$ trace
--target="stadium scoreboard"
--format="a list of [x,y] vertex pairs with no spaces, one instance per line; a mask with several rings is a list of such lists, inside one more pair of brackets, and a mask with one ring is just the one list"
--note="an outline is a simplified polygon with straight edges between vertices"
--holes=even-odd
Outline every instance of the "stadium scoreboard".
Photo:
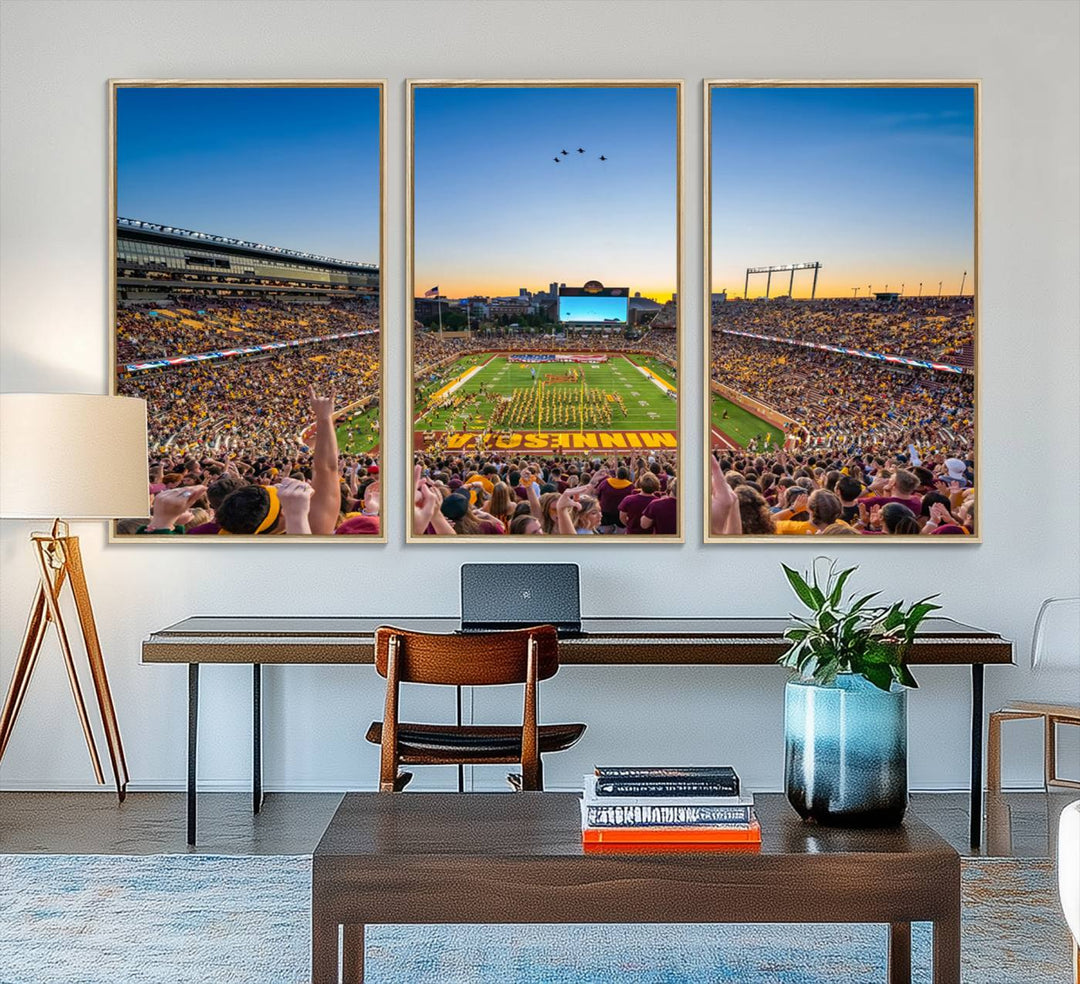
[[628,319],[629,287],[606,287],[598,281],[590,281],[579,287],[560,286],[558,300],[558,321],[563,324],[587,326],[626,326]]

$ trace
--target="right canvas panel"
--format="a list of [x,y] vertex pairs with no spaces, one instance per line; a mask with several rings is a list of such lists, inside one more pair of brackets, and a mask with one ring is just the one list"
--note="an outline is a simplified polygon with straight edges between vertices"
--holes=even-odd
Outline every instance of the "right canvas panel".
[[705,526],[707,542],[744,538],[780,542],[783,536],[890,537],[925,543],[972,542],[982,538],[977,511],[978,82],[824,83],[706,82],[706,470]]

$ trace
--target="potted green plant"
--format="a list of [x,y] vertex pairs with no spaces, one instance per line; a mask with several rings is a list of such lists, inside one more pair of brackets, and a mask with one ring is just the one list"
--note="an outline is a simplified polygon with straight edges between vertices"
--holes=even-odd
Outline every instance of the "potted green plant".
[[931,596],[906,607],[902,601],[886,606],[872,604],[881,592],[845,597],[844,588],[857,567],[837,571],[837,563],[830,561],[826,577],[819,578],[817,557],[805,576],[782,564],[788,582],[808,613],[791,616],[792,624],[783,634],[790,645],[778,662],[797,671],[785,689],[785,785],[789,802],[804,819],[832,825],[876,826],[900,823],[907,806],[907,691],[918,686],[904,661],[920,624],[932,612],[940,609]]

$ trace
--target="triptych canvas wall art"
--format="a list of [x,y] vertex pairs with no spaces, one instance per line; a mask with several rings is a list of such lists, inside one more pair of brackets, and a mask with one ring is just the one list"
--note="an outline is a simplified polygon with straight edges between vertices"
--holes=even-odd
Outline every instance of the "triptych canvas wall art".
[[[683,83],[674,80],[414,81],[405,85],[406,159],[388,162],[406,173],[406,322],[387,322],[385,290],[385,85],[377,81],[303,81],[136,81],[111,83],[111,217],[114,391],[149,401],[149,516],[117,520],[113,536],[131,542],[230,542],[282,535],[357,543],[386,542],[388,527],[403,522],[408,542],[683,543],[688,508],[701,510],[706,543],[791,542],[784,537],[857,537],[848,542],[976,542],[982,537],[976,514],[978,83],[969,82],[705,82],[704,320],[689,329],[682,319]],[[701,382],[704,487],[685,483],[682,352],[686,331],[700,332],[706,377]],[[384,406],[403,396],[409,422],[383,476]],[[386,336],[394,331],[408,364],[385,371]]]

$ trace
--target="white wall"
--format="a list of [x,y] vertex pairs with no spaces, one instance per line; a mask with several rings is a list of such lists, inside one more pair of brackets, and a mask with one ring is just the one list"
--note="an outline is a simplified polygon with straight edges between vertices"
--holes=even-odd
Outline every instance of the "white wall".
[[[1077,591],[1078,389],[1078,6],[1071,2],[896,3],[542,2],[72,2],[5,1],[2,10],[2,274],[0,387],[5,391],[107,391],[106,78],[389,78],[389,306],[387,499],[400,504],[405,463],[403,79],[411,77],[679,77],[687,79],[683,400],[687,494],[701,486],[701,177],[702,78],[983,78],[981,518],[982,546],[832,546],[830,553],[861,565],[861,583],[909,597],[940,589],[949,614],[1018,639],[1021,664],[1039,599]],[[394,511],[386,547],[196,544],[108,545],[102,524],[79,528],[135,786],[176,787],[184,778],[186,683],[183,668],[139,665],[139,643],[150,631],[192,613],[454,614],[459,561],[520,559],[580,561],[586,613],[715,614],[784,613],[791,603],[777,565],[806,563],[814,549],[807,542],[703,547],[697,500],[688,507],[685,546],[504,549],[404,547],[402,515]],[[545,715],[589,721],[590,730],[578,749],[550,761],[549,783],[568,787],[595,762],[708,759],[734,762],[752,787],[777,788],[782,778],[782,670],[568,668],[546,689]],[[267,781],[269,788],[359,787],[373,783],[378,759],[360,736],[381,708],[381,683],[370,668],[271,668],[267,675]],[[3,765],[3,787],[76,787],[92,779],[55,643],[49,643]],[[912,781],[917,788],[959,788],[967,782],[967,671],[925,668],[911,706]],[[202,778],[241,785],[248,779],[249,669],[204,670]],[[6,686],[33,586],[26,523],[4,522],[0,531],[0,685]],[[1018,697],[1080,696],[1080,680],[1032,676],[1024,666],[987,672],[987,705]],[[1038,733],[1017,724],[1008,743],[1007,780],[1029,784],[1040,776]],[[431,786],[452,781],[448,772],[433,769],[424,780]],[[428,703],[450,715],[450,695]]]

